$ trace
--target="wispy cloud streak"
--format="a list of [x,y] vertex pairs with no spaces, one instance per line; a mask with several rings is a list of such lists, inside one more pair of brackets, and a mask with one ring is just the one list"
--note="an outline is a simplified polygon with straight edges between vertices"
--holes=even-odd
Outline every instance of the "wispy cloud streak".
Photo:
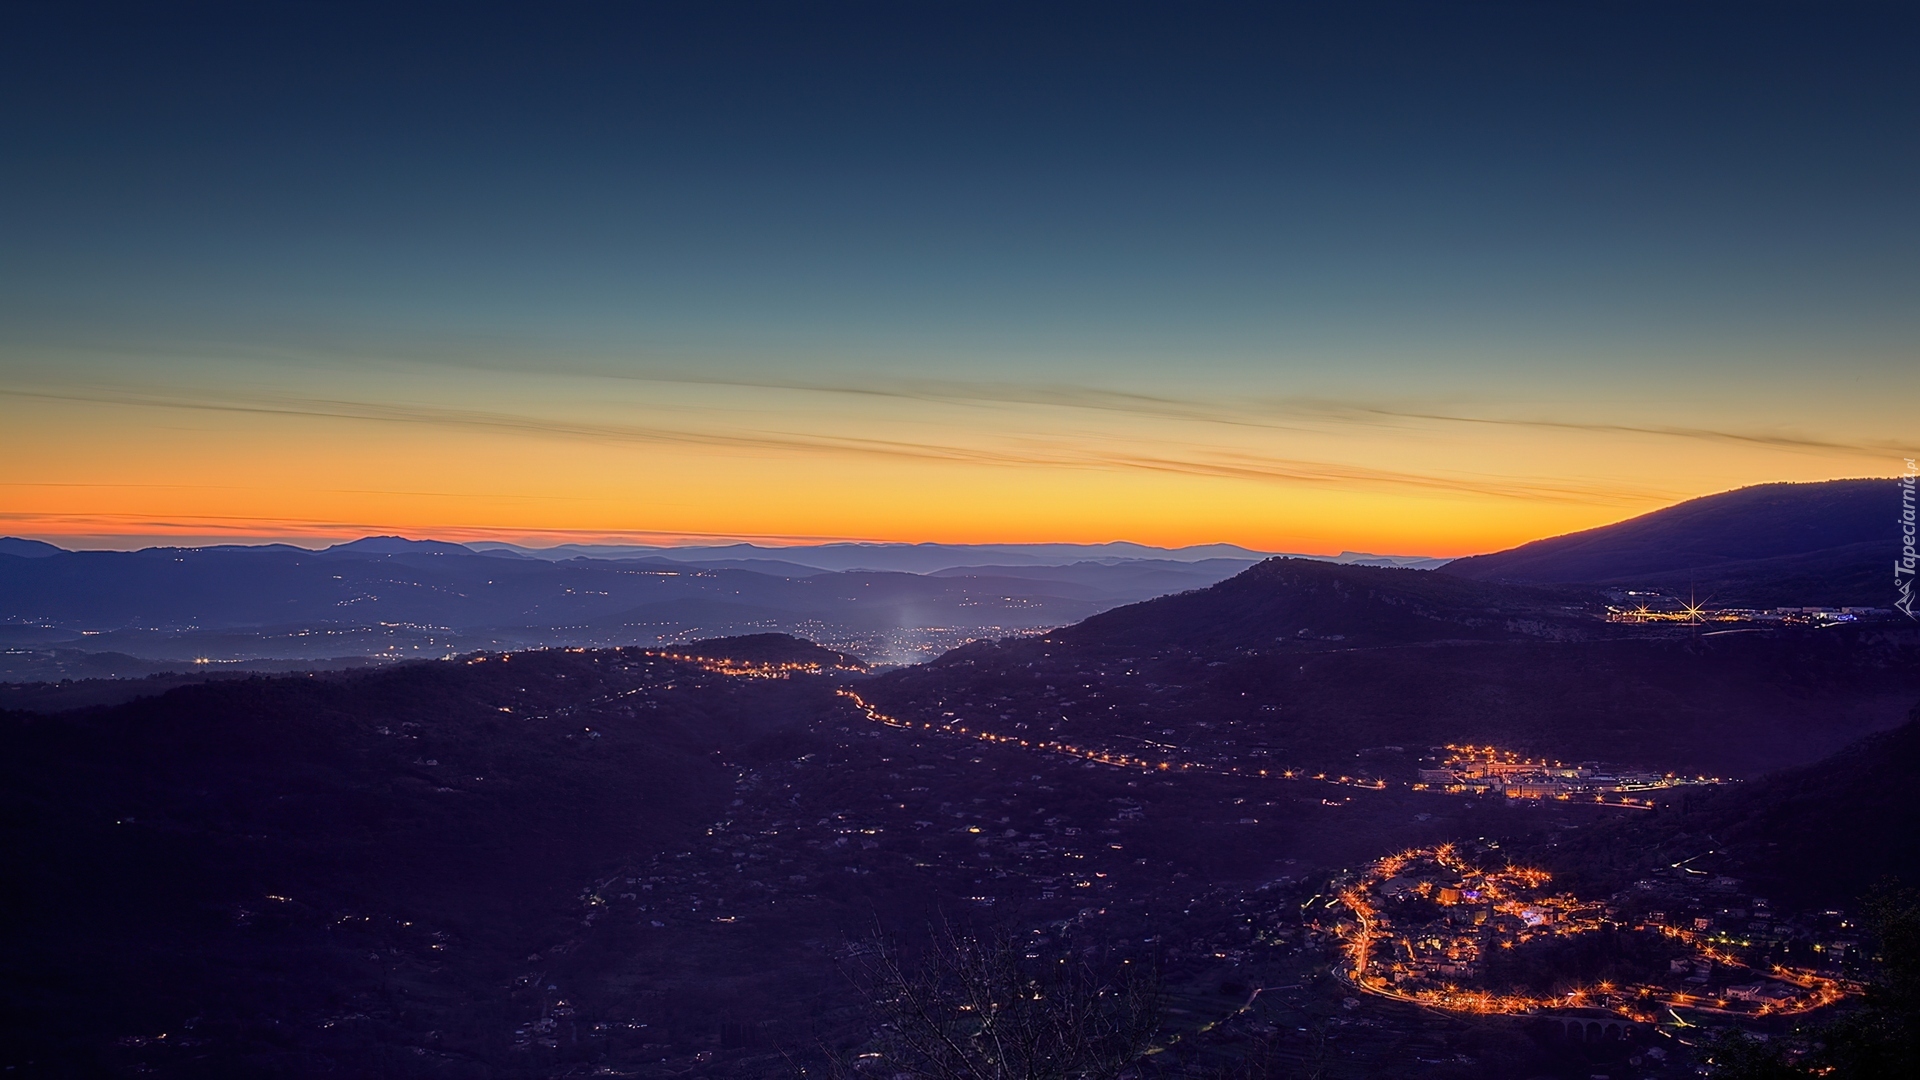
[[598,370],[599,375],[630,381],[775,390],[950,404],[989,406],[1044,406],[1114,413],[1136,417],[1293,431],[1309,431],[1326,422],[1371,423],[1404,421],[1694,440],[1877,457],[1896,452],[1906,444],[1890,439],[1847,440],[1782,431],[1730,430],[1695,426],[1570,420],[1545,417],[1475,415],[1325,398],[1263,398],[1239,404],[1062,383],[1032,383],[880,377],[833,381],[713,376],[687,373],[611,374]]
[[[234,344],[163,351],[168,360],[179,363],[200,355],[224,355],[237,360],[269,353],[280,363],[301,366],[367,362],[416,364],[513,376],[559,376],[667,386],[711,387],[991,408],[1024,407],[1067,409],[1146,419],[1290,432],[1323,432],[1327,425],[1387,425],[1422,424],[1671,439],[1877,459],[1903,452],[1910,444],[1891,438],[1846,438],[1788,430],[1577,419],[1547,415],[1501,415],[1482,410],[1430,408],[1390,401],[1315,397],[1250,397],[1231,401],[1097,386],[1083,383],[912,377],[867,373],[818,378],[790,378],[772,375],[713,373],[646,360],[640,369],[615,360],[550,357],[534,368],[519,360],[494,360],[464,350],[395,350],[380,357],[282,348],[263,349]],[[154,355],[150,345],[136,354],[95,347],[89,353],[115,356],[121,363]],[[48,393],[90,393],[89,387]]]
[[422,405],[399,405],[314,397],[217,395],[208,392],[192,397],[140,389],[95,387],[68,389],[0,388],[0,395],[45,400],[473,429],[604,442],[839,454],[981,465],[1134,470],[1201,477],[1328,486],[1375,485],[1399,490],[1579,502],[1608,501],[1625,503],[1672,499],[1677,493],[1620,485],[1581,483],[1555,479],[1408,472],[1337,463],[1210,449],[1182,456],[1167,453],[1124,452],[1036,439],[1018,447],[964,446],[941,443],[774,431],[706,431],[651,425],[594,423],[523,414]]
[[[128,537],[144,537],[162,545],[192,538],[209,538],[218,542],[283,541],[290,537],[327,543],[392,531],[397,527],[386,521],[205,514],[69,513],[0,511],[0,521],[10,531],[62,538],[63,542],[91,537],[107,541],[107,546],[119,548]],[[458,542],[495,541],[542,544],[640,544],[672,546],[694,543],[752,543],[771,546],[839,542],[874,542],[871,537],[830,534],[726,533],[621,529],[579,529],[544,527],[481,526],[459,524],[413,524],[402,527],[409,536]]]

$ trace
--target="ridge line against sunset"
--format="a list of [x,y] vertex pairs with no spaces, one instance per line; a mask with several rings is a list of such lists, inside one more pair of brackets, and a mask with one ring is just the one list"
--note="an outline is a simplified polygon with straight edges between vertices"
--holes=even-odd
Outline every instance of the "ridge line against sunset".
[[[454,524],[419,524],[396,527],[388,523],[203,517],[145,520],[131,516],[46,516],[0,511],[0,532],[80,550],[128,550],[144,547],[287,544],[297,547],[320,548],[368,537],[396,537],[415,542],[491,543],[531,549],[585,546],[672,548],[747,545],[771,551],[820,545],[1008,547],[1068,545],[1144,544],[1139,538],[1122,536],[904,537],[682,532],[647,530],[524,528]],[[1285,553],[1320,559],[1356,553],[1355,545],[1328,550],[1289,551],[1279,547],[1259,547],[1219,538],[1144,545],[1164,550],[1231,546],[1253,554]],[[1392,552],[1394,558],[1451,559],[1511,548],[1565,534],[1513,539],[1484,551]],[[1679,503],[1670,503],[1570,531],[1618,524]],[[404,492],[408,498],[432,498],[431,493]],[[1831,478],[1840,483],[1882,478]]]

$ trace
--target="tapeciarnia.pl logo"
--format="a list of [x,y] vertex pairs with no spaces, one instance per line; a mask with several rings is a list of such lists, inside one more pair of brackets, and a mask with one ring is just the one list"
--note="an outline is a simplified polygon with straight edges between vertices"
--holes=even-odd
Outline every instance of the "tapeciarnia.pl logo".
[[1894,564],[1896,589],[1899,595],[1894,606],[1911,619],[1920,619],[1913,610],[1913,581],[1916,570],[1916,497],[1915,481],[1920,472],[1916,470],[1914,458],[1904,459],[1905,471],[1900,478],[1901,496],[1901,510],[1900,523],[1902,538],[1901,554]]

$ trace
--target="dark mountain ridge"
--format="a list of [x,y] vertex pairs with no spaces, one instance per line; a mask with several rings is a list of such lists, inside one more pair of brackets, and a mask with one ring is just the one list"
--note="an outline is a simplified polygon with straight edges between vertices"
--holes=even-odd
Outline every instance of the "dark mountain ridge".
[[1920,874],[1920,791],[1913,782],[1920,776],[1920,706],[1915,707],[1901,726],[1866,737],[1817,762],[1782,770],[1726,789],[1698,793],[1653,815],[1616,822],[1562,840],[1545,857],[1571,875],[1595,879],[1600,887],[1619,887],[1640,874],[1666,872],[1680,860],[1699,859],[1693,868],[1732,875],[1749,883],[1755,893],[1781,901],[1786,908],[1854,905],[1871,887],[1891,878],[1913,883]]
[[1713,597],[1720,605],[1890,605],[1889,566],[1898,544],[1899,487],[1892,479],[1862,479],[1759,485],[1699,498],[1615,524],[1533,542],[1506,551],[1456,560],[1441,569],[1444,574],[1478,581],[1529,584],[1591,584],[1651,588]]
[[877,680],[870,693],[883,709],[912,720],[960,723],[1026,739],[1043,736],[1123,750],[1150,743],[1177,745],[1202,759],[1258,767],[1342,768],[1364,749],[1390,745],[1420,750],[1445,743],[1491,743],[1564,760],[1600,759],[1664,770],[1741,776],[1813,760],[1870,731],[1891,727],[1920,692],[1920,633],[1899,624],[1867,624],[1697,637],[1685,628],[1608,624],[1593,590],[1504,585],[1427,572],[1275,559],[1210,588],[1118,608],[1043,636],[977,643]]
[[1067,644],[1125,649],[1179,647],[1197,650],[1266,647],[1285,642],[1344,641],[1350,644],[1397,644],[1454,639],[1496,640],[1530,636],[1549,637],[1604,631],[1597,598],[1589,594],[1470,582],[1422,570],[1341,565],[1285,557],[1270,559],[1209,588],[1151,600],[1101,613],[1047,636]]

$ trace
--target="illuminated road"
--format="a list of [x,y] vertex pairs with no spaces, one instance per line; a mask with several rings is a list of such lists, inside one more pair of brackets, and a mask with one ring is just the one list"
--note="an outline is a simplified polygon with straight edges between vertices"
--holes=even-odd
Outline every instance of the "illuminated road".
[[[1490,898],[1499,911],[1518,915],[1523,909],[1518,890],[1539,888],[1550,879],[1544,871],[1513,867],[1484,875],[1461,860],[1450,844],[1438,848],[1405,852],[1379,860],[1359,883],[1341,892],[1336,900],[1352,911],[1356,928],[1346,946],[1350,965],[1339,973],[1342,980],[1367,994],[1451,1012],[1493,1015],[1520,1015],[1576,1007],[1602,1008],[1639,1023],[1656,1022],[1655,1006],[1750,1016],[1803,1014],[1838,1002],[1854,991],[1835,980],[1809,972],[1777,968],[1754,976],[1788,984],[1804,992],[1787,1001],[1765,1002],[1750,1010],[1730,1009],[1727,1001],[1654,986],[1618,988],[1603,984],[1551,998],[1499,994],[1447,984],[1407,992],[1372,970],[1380,934],[1378,913],[1368,889],[1400,873],[1412,859],[1427,858],[1460,874],[1474,874],[1496,886]],[[1413,784],[1293,770],[1244,770],[1238,767],[1087,747],[1059,740],[1022,738],[981,730],[961,722],[911,721],[883,713],[853,688],[841,686],[834,691],[869,722],[898,730],[940,735],[1118,768],[1158,774],[1205,774],[1242,779],[1308,780],[1373,792],[1394,788],[1438,794],[1461,794]],[[653,655],[732,677],[781,678],[824,672],[820,664],[744,662],[655,651]],[[1598,918],[1581,912],[1593,905],[1558,897],[1528,899],[1529,905],[1554,907],[1562,919],[1547,932],[1571,935],[1601,928]],[[1669,928],[1665,931],[1699,950],[1703,960],[1753,971],[1729,957],[1712,952],[1688,931]],[[1582,803],[1632,809],[1652,809],[1652,801],[1594,799]],[[1493,748],[1454,748],[1486,753]]]
[[[1065,756],[1112,767],[1162,773],[1201,773],[1243,779],[1309,780],[1368,791],[1383,791],[1391,788],[1440,794],[1460,794],[1455,792],[1433,791],[1427,785],[1393,782],[1380,779],[1330,775],[1294,769],[1244,769],[1234,766],[1151,757],[1099,748],[1090,748],[1056,740],[1031,740],[975,729],[957,721],[941,723],[909,721],[881,712],[851,688],[841,687],[835,692],[852,703],[867,720],[889,727],[966,738],[994,745]],[[1608,800],[1597,796],[1591,799],[1557,800],[1627,809],[1652,810],[1653,800]]]
[[[1201,773],[1244,779],[1308,780],[1367,791],[1384,791],[1390,788],[1446,795],[1485,794],[1485,790],[1439,790],[1426,783],[1391,782],[1384,779],[1313,773],[1297,769],[1255,769],[1197,761],[1183,761],[1171,756],[1150,756],[1047,739],[1025,739],[984,730],[956,721],[938,723],[906,720],[881,712],[853,688],[839,687],[835,693],[850,702],[865,720],[892,728],[965,738],[993,745],[1069,757],[1110,767],[1160,773]],[[702,657],[650,649],[650,656],[693,665],[711,673],[748,678],[786,678],[802,674],[820,674],[830,670],[817,663],[772,663]],[[1596,795],[1575,798],[1559,794],[1553,801],[1638,810],[1653,810],[1655,803],[1650,799]],[[1700,778],[1696,780],[1671,780],[1663,786],[1721,781]],[[1492,752],[1492,748],[1452,748],[1448,749]]]

